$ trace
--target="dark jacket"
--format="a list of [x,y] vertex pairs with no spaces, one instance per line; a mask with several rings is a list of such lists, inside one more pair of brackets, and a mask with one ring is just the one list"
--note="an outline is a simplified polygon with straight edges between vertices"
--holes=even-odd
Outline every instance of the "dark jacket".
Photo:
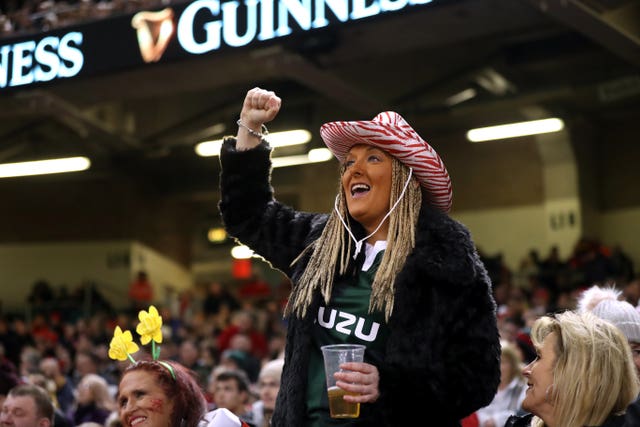
[[624,427],[640,427],[640,397],[639,397],[628,406],[625,416],[625,422]]
[[506,422],[504,427],[530,427],[532,418],[533,418],[533,414],[527,414],[521,416],[513,415],[508,418]]
[[[417,229],[416,246],[396,280],[393,314],[388,323],[390,332],[383,360],[372,361],[380,372],[380,397],[376,402],[361,405],[361,426],[386,426],[399,425],[399,420],[417,411],[428,416],[422,425],[442,427],[459,426],[458,421],[475,410],[490,403],[496,392],[500,377],[500,349],[495,310],[489,278],[466,228],[443,213],[423,205]],[[290,265],[306,246],[318,238],[326,223],[329,215],[298,212],[274,200],[270,180],[269,150],[265,143],[252,150],[236,153],[234,139],[227,139],[222,150],[221,201],[219,205],[226,228],[230,234],[252,249],[289,277],[295,287],[311,255],[294,265]],[[322,298],[317,293],[304,319],[289,317],[284,370],[272,423],[274,427],[299,427],[304,425],[306,409],[306,386],[312,325]]]
[[[599,426],[589,426],[592,427],[636,427],[640,426],[640,424],[636,423],[637,421],[630,424],[628,422],[628,418],[626,421],[624,416],[620,415],[615,415],[609,417],[604,423]],[[528,414],[523,416],[510,416],[506,423],[504,427],[530,427],[533,416],[532,414]]]

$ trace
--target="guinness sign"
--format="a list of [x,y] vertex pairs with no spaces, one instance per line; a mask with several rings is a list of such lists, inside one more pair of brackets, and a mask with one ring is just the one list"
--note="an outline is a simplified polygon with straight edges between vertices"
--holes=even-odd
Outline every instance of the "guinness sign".
[[[245,46],[255,41],[264,41],[291,34],[294,28],[305,31],[329,26],[329,19],[343,23],[401,10],[412,6],[430,3],[431,0],[280,0],[247,0],[241,1],[196,0],[186,7],[178,22],[177,35],[179,43],[184,50],[192,54],[202,54],[219,49],[224,45],[231,47]],[[207,36],[199,42],[194,36],[194,32],[202,29]],[[195,19],[199,15],[206,20],[200,29],[195,26]]]
[[29,36],[0,40],[0,92],[42,84],[49,84],[57,80],[116,72],[127,69],[188,59],[196,55],[211,54],[221,50],[245,47],[334,25],[338,25],[405,10],[432,2],[432,0],[198,0],[184,3],[172,3],[171,7],[155,11],[142,11],[126,16],[118,16]]
[[81,71],[84,61],[84,56],[81,48],[83,41],[83,34],[79,32],[69,32],[60,37],[54,36],[49,36],[34,40],[28,40],[0,46],[0,88],[22,86],[38,82],[47,82],[55,79],[73,77]]

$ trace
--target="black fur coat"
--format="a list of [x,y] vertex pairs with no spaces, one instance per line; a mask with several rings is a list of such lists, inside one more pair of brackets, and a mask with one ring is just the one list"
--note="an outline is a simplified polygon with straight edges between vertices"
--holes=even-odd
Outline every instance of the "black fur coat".
[[[415,420],[415,425],[441,427],[458,426],[458,421],[475,410],[490,403],[496,392],[500,377],[500,349],[495,310],[490,281],[466,228],[445,214],[425,205],[421,210],[417,232],[416,246],[396,280],[394,309],[388,324],[390,332],[384,359],[375,362],[380,374],[380,397],[376,402],[361,405],[361,415],[358,426],[395,426],[407,418]],[[223,146],[221,157],[222,166],[220,211],[229,234],[250,247],[290,278],[295,287],[309,257],[291,267],[291,263],[309,243],[318,238],[329,215],[298,212],[276,201],[270,183],[269,149],[264,143],[253,150],[235,152],[235,139],[228,138]],[[288,326],[284,369],[272,427],[304,427],[306,408],[306,381],[314,315],[322,299],[317,295],[303,320],[291,315]]]

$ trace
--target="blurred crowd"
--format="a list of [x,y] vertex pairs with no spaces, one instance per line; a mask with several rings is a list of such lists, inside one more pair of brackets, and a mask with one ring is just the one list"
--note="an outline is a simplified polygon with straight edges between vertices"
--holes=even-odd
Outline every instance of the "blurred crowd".
[[493,256],[482,255],[492,281],[494,294],[498,308],[498,320],[502,338],[512,342],[520,347],[526,363],[536,355],[528,344],[527,332],[533,322],[541,315],[575,309],[579,297],[583,291],[594,285],[610,286],[619,290],[626,301],[637,308],[640,297],[640,282],[632,260],[620,246],[609,247],[596,239],[582,238],[576,244],[571,254],[565,259],[560,258],[558,247],[551,247],[547,254],[541,255],[534,249],[523,257],[517,269],[511,270],[504,265],[501,255]]
[[140,10],[162,7],[176,1],[169,0],[2,0],[0,4],[0,37],[9,37],[47,31],[85,22],[102,19],[115,15],[131,13]]
[[[260,393],[268,388],[277,391],[277,384],[261,384],[260,372],[269,362],[282,359],[286,339],[283,312],[289,290],[288,280],[273,286],[256,277],[242,283],[223,283],[215,281],[161,302],[141,290],[146,287],[139,282],[149,279],[140,274],[131,285],[145,303],[151,297],[163,319],[162,358],[176,361],[193,370],[198,376],[211,408],[225,407],[247,421],[256,420],[255,405],[261,401]],[[132,306],[125,310],[114,310],[100,295],[99,288],[92,291],[100,303],[93,307],[90,315],[54,304],[56,291],[40,280],[34,286],[28,301],[33,308],[30,318],[20,315],[0,317],[0,399],[17,383],[41,384],[50,394],[57,408],[60,426],[76,426],[89,421],[108,427],[118,424],[112,403],[125,362],[116,362],[108,357],[109,343],[116,326],[134,331],[140,301],[131,300]],[[492,280],[498,309],[499,331],[512,365],[517,366],[531,362],[537,356],[529,335],[531,324],[543,314],[573,310],[581,293],[594,284],[612,286],[619,290],[626,301],[637,308],[640,295],[640,286],[631,259],[618,247],[610,248],[595,240],[581,239],[568,259],[561,259],[557,248],[552,248],[543,257],[533,250],[524,257],[520,266],[514,271],[505,266],[501,256],[481,254]],[[513,392],[519,395],[522,389]]]
[[[163,319],[163,342],[161,346],[161,358],[178,362],[192,370],[198,377],[211,409],[225,407],[255,425],[264,417],[263,393],[277,391],[280,377],[266,379],[265,375],[274,371],[274,361],[282,360],[285,340],[285,325],[282,318],[283,302],[275,292],[265,293],[263,281],[256,277],[237,284],[233,290],[220,282],[213,282],[195,292],[175,296],[175,301],[155,303]],[[136,331],[138,302],[134,300],[130,309],[114,310],[109,304],[95,303],[89,317],[60,304],[55,291],[44,281],[37,281],[28,299],[33,309],[30,321],[20,315],[7,315],[0,318],[0,401],[15,384],[35,384],[47,389],[56,408],[56,427],[71,427],[90,422],[109,426],[119,425],[114,401],[121,373],[129,362],[114,361],[108,357],[109,344],[117,325],[123,330]],[[139,274],[131,285],[131,289],[137,288],[143,275]],[[252,407],[260,401],[259,410]]]

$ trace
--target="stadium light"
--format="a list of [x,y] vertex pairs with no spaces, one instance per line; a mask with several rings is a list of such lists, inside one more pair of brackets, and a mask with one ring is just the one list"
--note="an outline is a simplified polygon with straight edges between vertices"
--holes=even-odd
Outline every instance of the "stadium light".
[[547,119],[537,120],[513,123],[495,126],[472,129],[467,132],[467,138],[472,142],[480,142],[540,134],[556,132],[561,131],[564,127],[564,122],[558,118],[549,118]]

